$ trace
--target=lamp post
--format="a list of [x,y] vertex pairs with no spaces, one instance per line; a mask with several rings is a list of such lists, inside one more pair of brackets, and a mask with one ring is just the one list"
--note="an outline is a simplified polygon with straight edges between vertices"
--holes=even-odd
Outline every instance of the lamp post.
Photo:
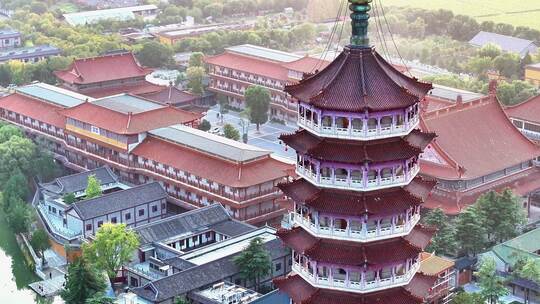
[[240,118],[239,125],[241,127],[242,139],[243,142],[246,143],[248,142],[248,138],[249,122],[248,122],[242,118]]

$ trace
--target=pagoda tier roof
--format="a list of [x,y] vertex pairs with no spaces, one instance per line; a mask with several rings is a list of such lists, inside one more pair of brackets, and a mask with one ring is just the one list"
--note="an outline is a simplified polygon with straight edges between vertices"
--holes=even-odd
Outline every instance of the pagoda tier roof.
[[[314,287],[297,275],[292,275],[285,278],[274,279],[274,284],[283,292],[287,293],[292,299],[294,303],[301,304],[334,304],[338,302],[341,304],[418,304],[423,303],[423,297],[419,297],[414,295],[404,287],[393,288],[382,291],[364,294],[353,293],[337,291],[325,289],[321,289]],[[423,284],[414,289],[424,288]],[[429,289],[424,292],[427,294]]]
[[446,180],[469,180],[479,178],[511,167],[516,166],[540,156],[540,148],[523,135],[512,123],[506,115],[495,94],[491,92],[490,96],[468,102],[462,102],[446,108],[426,113],[421,120],[421,129],[427,132],[435,132],[438,136],[432,145],[430,154],[424,153],[424,158],[421,163],[421,173],[431,177]]
[[280,230],[277,234],[287,246],[299,253],[301,253],[319,262],[333,263],[352,266],[358,266],[379,265],[396,262],[401,262],[411,258],[417,257],[429,243],[434,232],[433,230],[420,226],[416,226],[410,234],[406,236],[364,244],[360,243],[316,238],[300,227],[296,227],[290,230]]
[[352,216],[359,216],[367,214],[372,215],[387,215],[402,212],[412,206],[421,204],[427,199],[436,182],[426,181],[417,176],[409,185],[402,187],[398,187],[364,193],[359,192],[333,189],[319,188],[302,179],[298,179],[290,183],[277,185],[284,194],[291,198],[296,202],[303,203],[314,208],[319,211]]
[[320,109],[354,112],[367,110],[374,111],[381,111],[405,108],[419,102],[432,88],[431,84],[420,82],[414,78],[407,77],[382,58],[373,48],[361,47],[346,47],[340,55],[333,62],[320,72],[304,79],[297,84],[286,86],[285,91],[299,100],[310,104]]
[[366,162],[381,162],[404,159],[409,159],[420,154],[423,150],[435,137],[435,133],[424,133],[418,130],[414,130],[409,134],[403,137],[397,137],[368,141],[360,141],[318,137],[306,130],[299,130],[292,134],[285,135],[281,135],[280,139],[298,152],[304,154],[323,160],[345,163],[362,164]]
[[76,59],[66,70],[54,71],[55,76],[66,83],[77,84],[88,84],[116,80],[126,79],[149,75],[153,70],[140,66],[135,57],[131,52],[123,52],[125,53],[114,54],[82,59]]

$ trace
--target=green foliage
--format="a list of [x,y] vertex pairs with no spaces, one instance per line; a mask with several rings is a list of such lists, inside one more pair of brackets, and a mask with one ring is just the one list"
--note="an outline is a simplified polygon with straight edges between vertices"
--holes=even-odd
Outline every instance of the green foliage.
[[49,237],[46,231],[42,229],[36,229],[32,234],[30,239],[30,243],[32,247],[36,252],[40,253],[43,258],[43,252],[48,249],[51,248],[51,243],[50,245]]
[[122,266],[130,260],[133,252],[138,246],[139,242],[137,234],[133,231],[128,229],[125,224],[118,224],[104,223],[99,229],[95,236],[95,239],[92,243],[88,244],[83,247],[84,256],[88,258],[99,270],[106,271],[110,280],[116,278],[117,272]]
[[29,139],[16,136],[12,136],[9,140],[0,144],[0,181],[6,179],[6,175],[8,176],[19,170],[22,172],[30,172],[33,160],[36,154],[36,148],[34,143]]
[[204,67],[204,54],[200,52],[195,52],[190,56],[189,63],[189,67]]
[[25,200],[30,192],[26,178],[20,170],[16,170],[15,172],[11,172],[7,181],[3,186],[3,207],[5,211],[9,211],[12,205],[12,203],[18,200]]
[[74,203],[75,201],[76,203],[76,197],[74,193],[68,193],[64,195],[62,199],[63,199],[63,202],[69,205]]
[[117,303],[115,299],[113,298],[108,297],[103,294],[99,294],[90,298],[85,301],[85,304],[113,304]]
[[496,264],[493,258],[485,258],[482,263],[476,275],[478,279],[478,284],[481,290],[480,294],[481,294],[483,298],[487,300],[489,303],[494,304],[498,303],[498,299],[503,296],[508,294],[508,291],[505,287],[504,283],[504,279],[497,275],[496,270]]
[[223,132],[225,137],[231,139],[238,141],[240,139],[240,135],[239,131],[230,124],[225,124],[223,128]]
[[488,57],[491,59],[493,59],[497,57],[502,54],[502,50],[500,46],[495,44],[489,43],[484,46],[478,51],[478,56],[481,57]]
[[268,275],[271,271],[271,259],[269,254],[265,248],[263,241],[259,238],[255,238],[251,240],[249,245],[238,255],[233,258],[233,262],[236,264],[240,271],[240,276],[247,281],[254,281],[257,290],[259,290],[261,277]]
[[65,287],[61,294],[62,299],[68,304],[79,304],[84,303],[89,299],[104,292],[106,288],[105,280],[97,273],[95,269],[82,258],[79,258],[69,265]]
[[17,127],[12,125],[2,125],[4,126],[0,126],[0,144],[5,142],[9,140],[12,136],[23,137],[23,133],[20,128]]
[[175,300],[174,304],[189,304],[187,300],[185,298],[181,297],[177,297]]
[[204,93],[204,83],[203,83],[205,75],[205,69],[202,67],[198,67],[194,66],[196,67],[189,67],[186,72],[188,82],[187,86],[192,93],[200,95]]
[[271,100],[269,91],[265,88],[260,86],[250,86],[245,92],[245,98],[250,120],[252,124],[253,122],[257,127],[258,132],[260,125],[266,123],[268,120],[269,105]]
[[143,66],[152,67],[159,67],[172,66],[174,61],[172,55],[173,57],[173,50],[169,47],[165,45],[155,41],[150,41],[144,43],[142,47],[136,54],[138,60]]
[[211,124],[208,120],[204,119],[203,119],[201,123],[200,125],[199,123],[198,129],[204,131],[209,131],[211,128]]
[[58,165],[55,161],[51,154],[43,150],[42,151],[40,148],[34,161],[34,165],[32,169],[32,174],[37,176],[43,181],[49,181],[56,177],[62,173],[62,171]]
[[102,195],[101,182],[94,176],[96,175],[91,175],[88,177],[87,186],[85,192],[85,199],[90,199],[101,196]]
[[503,104],[507,105],[511,105],[519,103],[524,101],[536,95],[538,91],[532,85],[527,82],[519,80],[514,80],[511,82],[502,82],[498,85],[497,92],[497,97]]
[[527,223],[527,217],[520,203],[520,199],[509,189],[505,189],[501,194],[491,191],[481,196],[477,201],[476,208],[482,220],[483,225],[487,232],[487,239],[494,243],[499,243],[512,238],[518,235],[522,226]]
[[451,302],[451,304],[485,304],[485,302],[481,295],[476,293],[469,293],[462,291],[457,293],[454,297]]
[[8,214],[7,212],[7,217],[8,223],[14,233],[24,233],[28,232],[29,227],[32,220],[31,210],[27,203],[20,199],[16,199],[10,203],[10,208]]
[[532,281],[536,283],[536,284],[540,284],[540,260],[531,258],[520,258],[515,264],[513,268],[513,273],[516,277]]
[[454,253],[456,248],[456,240],[455,231],[451,221],[444,213],[443,209],[437,208],[436,209],[430,210],[423,219],[424,223],[428,226],[437,228],[437,232],[432,239],[427,251],[433,251],[439,254],[450,255]]
[[464,254],[471,255],[475,255],[485,248],[485,239],[486,231],[483,225],[483,220],[475,206],[470,206],[460,213],[456,220],[456,238],[460,249]]

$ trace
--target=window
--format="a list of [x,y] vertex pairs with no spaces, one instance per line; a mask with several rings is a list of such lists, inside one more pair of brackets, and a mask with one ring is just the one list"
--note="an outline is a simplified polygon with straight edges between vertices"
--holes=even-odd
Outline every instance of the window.
[[117,222],[117,217],[112,217],[111,219],[111,223],[116,224]]
[[90,126],[91,132],[95,134],[100,135],[100,130],[99,128],[94,126]]
[[157,212],[158,211],[158,207],[159,206],[155,205],[153,206],[152,207],[152,212]]
[[166,204],[164,203],[161,204],[161,209],[164,210],[166,209]]
[[281,270],[282,266],[282,264],[280,263],[276,263],[275,266],[275,271],[277,272]]
[[86,231],[91,231],[92,229],[92,224],[87,224],[86,227]]
[[98,225],[97,223],[98,228],[102,226],[103,225],[103,221],[98,221]]
[[131,218],[131,214],[130,213],[126,213],[125,216],[125,220],[130,220]]
[[145,212],[144,214],[144,209],[140,209],[138,212],[139,217],[140,216],[144,216]]

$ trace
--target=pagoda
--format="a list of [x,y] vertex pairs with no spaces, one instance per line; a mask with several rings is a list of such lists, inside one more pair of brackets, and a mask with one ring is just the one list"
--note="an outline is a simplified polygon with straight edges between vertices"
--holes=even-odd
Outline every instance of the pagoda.
[[419,273],[420,255],[430,241],[434,231],[420,225],[420,207],[436,184],[417,177],[419,170],[419,156],[436,135],[432,133],[424,133],[418,129],[420,118],[419,104],[433,86],[404,75],[387,62],[370,46],[367,34],[371,0],[348,0],[352,11],[352,41],[333,62],[320,72],[306,77],[298,83],[287,86],[285,90],[298,102],[298,123],[301,129],[294,133],[280,136],[282,141],[297,152],[296,172],[301,178],[278,187],[295,202],[293,212],[289,215],[287,229],[279,230],[278,235],[293,252],[292,273],[285,278],[275,280],[274,284],[297,304],[364,303],[405,304],[422,303],[436,279]]

